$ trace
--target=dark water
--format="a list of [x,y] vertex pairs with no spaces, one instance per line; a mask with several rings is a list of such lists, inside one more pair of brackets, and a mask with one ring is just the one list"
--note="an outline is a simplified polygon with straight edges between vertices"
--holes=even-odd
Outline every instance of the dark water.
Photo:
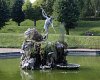
[[67,58],[69,63],[76,63],[81,65],[79,70],[42,70],[26,71],[22,70],[19,68],[19,64],[20,60],[18,59],[0,59],[0,80],[99,80],[100,78],[100,57],[76,57],[72,56]]

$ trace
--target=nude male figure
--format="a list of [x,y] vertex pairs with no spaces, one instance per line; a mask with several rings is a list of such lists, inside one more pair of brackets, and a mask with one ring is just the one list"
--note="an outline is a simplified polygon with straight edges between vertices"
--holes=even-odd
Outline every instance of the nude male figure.
[[51,25],[55,33],[56,33],[55,29],[54,29],[52,20],[53,20],[52,16],[48,17],[43,8],[41,8],[42,10],[42,14],[44,18],[46,18],[44,26],[44,29],[46,33],[45,32],[45,36],[48,36],[48,30],[50,25]]

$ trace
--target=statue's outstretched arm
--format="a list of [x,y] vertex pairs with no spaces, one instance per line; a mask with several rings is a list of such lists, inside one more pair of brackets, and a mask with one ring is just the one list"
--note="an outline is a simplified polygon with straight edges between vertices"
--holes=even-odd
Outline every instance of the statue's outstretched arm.
[[40,9],[42,9],[42,13],[43,17],[48,18],[48,17],[43,8]]

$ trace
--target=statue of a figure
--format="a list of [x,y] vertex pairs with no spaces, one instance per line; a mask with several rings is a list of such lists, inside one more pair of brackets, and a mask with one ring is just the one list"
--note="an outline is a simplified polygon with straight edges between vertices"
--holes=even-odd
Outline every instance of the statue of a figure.
[[46,18],[44,26],[44,29],[46,33],[45,34],[46,38],[48,35],[48,30],[50,25],[51,25],[55,33],[56,33],[55,29],[54,29],[52,20],[53,20],[52,16],[48,17],[43,8],[41,8],[42,10],[42,14],[44,18]]

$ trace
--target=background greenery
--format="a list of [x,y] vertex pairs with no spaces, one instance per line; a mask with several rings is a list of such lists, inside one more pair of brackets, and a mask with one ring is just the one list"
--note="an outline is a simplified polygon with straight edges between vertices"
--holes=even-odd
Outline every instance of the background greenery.
[[[5,0],[0,0],[0,5],[1,3],[0,10],[0,28],[4,26],[6,21],[9,21],[7,20],[11,19],[18,23],[19,26],[21,21],[22,22],[25,19],[30,19],[34,21],[34,26],[36,26],[36,21],[39,20],[43,19],[41,14],[41,10],[40,7],[42,6],[47,13],[47,15],[52,15],[53,12],[55,15],[54,9],[53,11],[53,7],[56,7],[57,8],[56,10],[58,10],[55,12],[59,12],[60,15],[57,14],[57,15],[53,17],[55,18],[57,16],[61,16],[60,19],[64,18],[62,19],[65,21],[60,20],[60,22],[65,22],[65,24],[72,23],[64,27],[68,27],[66,28],[66,32],[68,32],[69,29],[67,29],[71,27],[73,23],[76,23],[73,25],[74,27],[77,23],[75,22],[77,22],[78,18],[85,19],[85,18],[91,20],[90,18],[92,18],[93,21],[93,17],[95,21],[97,17],[97,21],[100,17],[100,1],[98,0],[84,0],[86,1],[82,0],[65,0],[64,4],[63,1],[63,0],[36,0],[36,2],[31,4],[29,1],[30,0],[26,0],[26,2],[23,1],[25,0],[11,0],[3,1]],[[61,1],[62,5],[59,6],[61,9],[59,9],[58,8],[55,6],[58,5],[59,1]],[[70,4],[73,4],[73,6],[70,6]],[[24,13],[24,14],[21,13],[25,12]],[[22,3],[21,5],[19,4]],[[79,13],[80,11],[80,15]],[[77,20],[76,19],[77,17]]]
[[[75,29],[70,29],[70,35],[76,35],[83,36],[86,34],[84,33],[88,31],[91,32],[96,36],[100,36],[100,21],[78,21],[78,27],[77,25]],[[6,21],[6,25],[2,28],[0,29],[0,33],[24,33],[25,30],[27,30],[27,28],[33,28],[34,26],[33,25],[33,21],[26,19],[28,20],[26,20],[22,22],[21,21],[21,26],[17,26],[17,25],[14,21],[10,20],[7,22]],[[35,28],[40,32],[42,32],[44,24],[45,21],[43,20],[38,20],[37,22],[37,26]],[[59,32],[60,34],[60,23],[56,21],[52,22],[54,23],[54,26],[58,34]],[[50,27],[49,31],[50,33],[54,33],[53,29]]]
[[[65,34],[65,42],[67,42],[69,48],[94,48],[98,49],[96,48],[100,49],[100,28],[99,24],[100,26],[100,21],[79,21],[79,25],[74,29],[70,29],[70,33],[69,37],[68,35],[66,36]],[[15,22],[11,21],[7,22],[5,26],[0,31],[0,47],[7,47],[16,48],[20,48],[22,43],[24,40],[24,33],[27,29],[28,28],[33,28],[33,22],[29,20],[25,20],[27,21],[22,22],[20,27],[18,26],[17,25]],[[54,26],[57,32],[56,31],[56,35],[54,32],[52,28],[50,27],[49,32],[50,34],[49,33],[48,41],[54,42],[55,41],[59,40],[61,35],[60,36],[61,31],[60,29],[60,25],[59,23],[55,21],[54,24]],[[38,23],[36,28],[41,34],[43,29],[44,20],[40,20],[36,23]],[[85,32],[87,32],[88,31],[93,32],[95,36],[85,36]]]
[[[41,10],[40,7],[42,6],[47,13],[48,15],[52,15],[53,11],[53,5],[55,8],[56,4],[55,1],[58,2],[61,0],[36,0],[36,2],[31,4],[28,0],[25,2],[27,3],[22,2],[21,6],[15,4],[19,4],[19,1],[21,0],[10,0],[4,1],[6,0],[0,0],[0,24],[3,24],[1,25],[0,26],[0,47],[7,47],[20,48],[22,43],[24,40],[24,32],[29,28],[33,28],[33,20],[35,25],[36,22],[37,24],[35,28],[42,34],[43,34],[42,30],[43,32],[44,21],[41,14]],[[100,48],[100,19],[99,21],[100,15],[100,4],[99,6],[100,1],[98,0],[70,0],[64,0],[69,2],[69,4],[70,4],[74,2],[79,8],[77,8],[80,12],[79,18],[83,19],[84,18],[90,20],[91,17],[92,19],[92,20],[96,19],[94,20],[98,19],[98,21],[84,21],[79,20],[73,29],[68,29],[70,30],[69,35],[70,36],[65,36],[65,40],[70,48]],[[64,29],[62,32],[60,26],[61,26],[60,22],[56,21],[54,21],[54,26],[56,30],[56,35],[54,32],[52,28],[50,26],[49,33],[50,34],[48,40],[49,41],[54,41],[52,42],[59,40],[59,38],[60,34],[64,33],[65,34],[65,29],[62,25],[63,30]],[[12,21],[13,20],[12,15],[13,14],[15,15],[22,11],[24,11],[25,16],[25,20],[24,19],[17,16],[18,19],[17,20],[20,21],[19,19],[23,19],[24,21],[21,22],[19,27],[16,22]],[[86,32],[90,32],[93,33],[93,36],[85,36]],[[63,6],[63,5],[60,6],[65,9],[61,10],[64,12],[66,7]],[[16,11],[19,11],[13,13],[13,8],[16,8]],[[61,16],[65,18],[71,17],[70,16],[70,15],[66,16]],[[71,10],[69,6],[69,8],[66,10]],[[70,11],[66,11],[69,13],[67,14],[70,14]],[[66,2],[65,6],[67,6],[67,2]],[[70,25],[66,27],[71,27]],[[75,16],[74,14],[73,19]],[[20,8],[20,11],[19,10]]]

